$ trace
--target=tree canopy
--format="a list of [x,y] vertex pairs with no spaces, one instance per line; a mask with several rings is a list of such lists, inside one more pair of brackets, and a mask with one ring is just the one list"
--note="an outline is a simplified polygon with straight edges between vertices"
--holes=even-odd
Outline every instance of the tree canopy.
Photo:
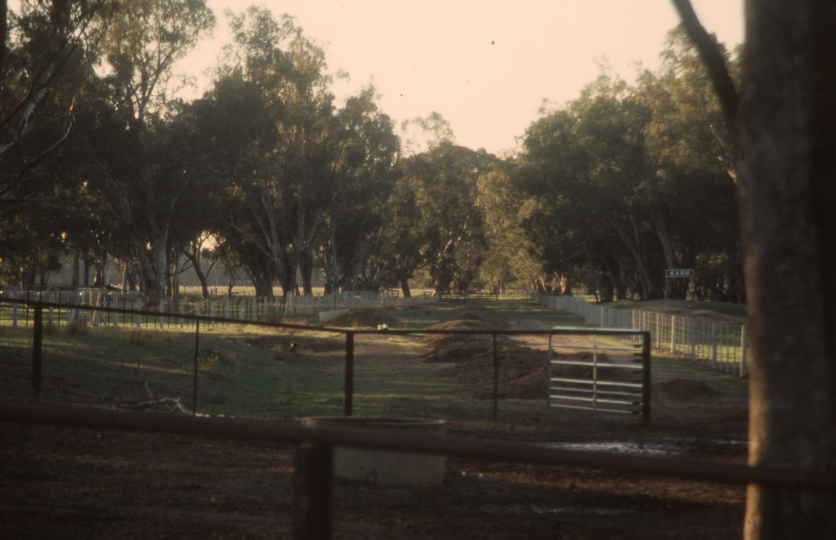
[[[686,295],[684,288],[664,281],[665,268],[694,267],[699,297],[744,301],[729,137],[708,76],[682,30],[672,30],[660,69],[640,72],[634,86],[604,73],[564,107],[545,107],[523,135],[519,153],[501,158],[457,145],[450,124],[436,112],[397,125],[380,107],[372,84],[337,103],[325,52],[289,17],[256,7],[225,15],[233,36],[213,70],[212,86],[202,97],[186,102],[174,97],[180,80],[172,67],[215,25],[215,16],[202,0],[127,0],[100,4],[92,0],[24,4],[23,13],[10,13],[3,64],[0,200],[0,263],[5,281],[23,287],[44,283],[68,255],[100,270],[109,262],[122,268],[124,288],[138,287],[153,301],[176,296],[178,275],[191,266],[205,285],[207,267],[220,261],[228,276],[243,271],[262,297],[274,291],[311,293],[316,275],[327,291],[399,288],[408,296],[415,285],[443,292],[519,285],[570,294],[574,288],[585,288],[602,300]],[[722,50],[734,67],[737,57]]]

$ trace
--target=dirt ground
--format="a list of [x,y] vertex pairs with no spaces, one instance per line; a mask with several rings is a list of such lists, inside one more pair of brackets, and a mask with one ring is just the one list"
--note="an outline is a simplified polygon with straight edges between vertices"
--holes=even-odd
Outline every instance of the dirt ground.
[[[112,431],[79,430],[0,423],[0,538],[290,538],[293,448],[266,443]],[[534,539],[710,539],[739,538],[742,532],[745,494],[743,487],[670,479],[658,479],[594,470],[448,459],[443,486],[416,488],[381,486],[338,479],[335,484],[334,539]],[[629,452],[644,455],[676,455],[725,462],[745,462],[747,418],[745,385],[730,377],[671,362],[654,367],[651,424],[642,428],[638,417],[547,408],[544,400],[511,393],[499,403],[499,420],[492,421],[492,401],[484,398],[476,378],[470,399],[452,400],[444,410],[421,411],[419,401],[412,405],[417,415],[447,418],[449,435],[553,444],[567,448]],[[355,355],[368,361],[362,369],[374,369],[374,362],[399,363],[405,373],[426,369],[443,376],[457,377],[455,361],[438,356],[428,363],[432,349],[406,354],[387,341],[366,340],[359,343]],[[514,328],[543,328],[512,305],[503,314],[504,323]],[[505,347],[535,347],[530,341],[504,342]],[[503,375],[506,386],[513,389],[514,370]]]

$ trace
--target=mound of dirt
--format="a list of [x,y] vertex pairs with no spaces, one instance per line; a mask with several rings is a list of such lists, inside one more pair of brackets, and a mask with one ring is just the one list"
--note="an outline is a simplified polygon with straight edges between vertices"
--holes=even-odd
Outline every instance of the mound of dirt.
[[320,338],[291,335],[280,335],[276,336],[264,335],[257,336],[241,336],[233,339],[238,343],[240,343],[267,349],[273,350],[277,352],[290,351],[292,342],[297,344],[296,350],[300,352],[321,352],[345,350],[345,343],[342,337]]
[[[431,350],[423,356],[426,362],[454,363],[447,373],[461,382],[478,398],[487,399],[494,396],[496,370],[496,386],[499,399],[545,399],[547,387],[548,369],[547,364],[548,356],[546,352],[522,346],[505,336],[497,336],[497,368],[494,367],[493,338],[490,334],[428,335],[423,341]],[[452,319],[428,328],[436,330],[500,330],[508,326],[508,320],[500,314],[484,309],[464,309],[454,313]],[[592,367],[569,365],[553,365],[552,376],[571,378],[592,378]],[[601,369],[598,374],[600,380],[632,380],[633,375],[629,371]],[[592,362],[592,352],[576,352],[571,354],[557,354],[556,357],[579,362]],[[602,364],[610,363],[606,355],[598,353],[598,362]]]
[[[480,354],[492,353],[493,347],[493,336],[486,334],[437,334],[425,336],[423,342],[431,350],[424,355],[425,361],[442,363],[455,362]],[[508,324],[506,318],[500,314],[483,309],[466,308],[453,312],[451,319],[428,327],[429,330],[481,331],[500,330],[506,328]],[[506,348],[510,346],[510,340],[504,336],[497,336],[497,347]]]
[[[546,397],[548,372],[546,351],[511,345],[498,350],[496,384],[499,399],[537,399]],[[475,397],[483,399],[493,398],[494,392],[494,363],[492,351],[488,353],[480,353],[459,361],[451,370],[450,374],[472,391]],[[592,375],[592,367],[570,365],[552,365],[551,377],[590,379]],[[619,369],[599,369],[598,379],[612,381],[632,381],[634,376],[627,371]],[[582,352],[569,355],[558,355],[558,357],[579,362],[592,362],[591,353]],[[610,363],[606,356],[599,353],[598,362],[602,364]]]
[[403,326],[403,322],[380,308],[353,308],[331,319],[327,323],[329,327],[346,328],[375,328],[383,324],[391,328],[395,328]]
[[673,400],[682,401],[697,398],[715,396],[721,393],[702,381],[682,379],[674,379],[669,381],[659,384],[659,388],[666,397]]

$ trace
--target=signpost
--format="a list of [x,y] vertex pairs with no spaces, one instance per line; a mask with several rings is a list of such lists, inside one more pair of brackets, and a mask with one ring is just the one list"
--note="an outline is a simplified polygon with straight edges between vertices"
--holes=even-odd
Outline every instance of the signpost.
[[[695,284],[693,280],[695,274],[694,269],[665,269],[665,279],[685,279],[692,280],[689,287],[692,297],[692,301],[695,297]],[[668,288],[666,285],[665,290],[665,297],[668,298]]]
[[680,278],[689,279],[694,277],[694,269],[667,269],[665,272],[666,279],[678,279]]

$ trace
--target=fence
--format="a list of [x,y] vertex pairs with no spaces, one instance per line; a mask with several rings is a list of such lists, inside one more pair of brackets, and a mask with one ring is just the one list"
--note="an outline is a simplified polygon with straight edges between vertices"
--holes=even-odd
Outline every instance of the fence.
[[530,299],[552,309],[565,311],[581,316],[592,325],[602,328],[615,328],[641,330],[651,332],[652,347],[670,354],[688,358],[714,369],[746,377],[748,373],[748,353],[746,325],[699,320],[691,317],[675,316],[656,312],[599,306],[571,296],[554,296],[533,292]]
[[[98,318],[103,324],[116,326],[119,315],[130,319],[151,321],[152,326],[170,326],[174,320],[181,327],[190,321],[195,325],[193,369],[190,375],[193,381],[191,407],[190,412],[179,397],[173,401],[181,411],[194,415],[197,411],[198,375],[201,369],[200,344],[200,325],[227,324],[267,327],[290,330],[296,332],[322,332],[345,335],[344,403],[344,416],[353,416],[354,388],[354,339],[356,335],[382,334],[389,335],[427,335],[432,334],[469,336],[476,335],[493,336],[493,418],[497,420],[499,395],[498,375],[499,371],[499,357],[497,345],[497,335],[539,335],[551,337],[557,335],[604,335],[614,338],[641,338],[641,360],[645,376],[643,381],[641,410],[637,412],[646,426],[650,420],[649,377],[650,369],[650,333],[627,329],[555,328],[548,330],[420,330],[399,329],[375,330],[327,328],[313,328],[308,326],[267,321],[245,321],[180,313],[138,311],[92,305],[83,308],[94,313],[93,318]],[[15,311],[22,307],[33,312],[32,368],[31,372],[32,396],[37,401],[41,393],[41,376],[43,363],[44,330],[48,322],[44,320],[44,311],[80,309],[76,304],[60,304],[18,299],[5,299],[0,296],[0,304],[10,304]],[[168,367],[166,373],[174,373]],[[186,372],[177,372],[180,376]]]
[[438,300],[434,295],[427,293],[415,296],[405,297],[387,292],[372,292],[368,291],[358,292],[347,291],[346,292],[317,296],[308,295],[298,296],[291,293],[286,296],[285,314],[302,313],[316,313],[325,311],[363,307],[402,307],[427,304]]
[[[287,294],[287,298],[231,297],[227,294],[215,298],[146,303],[140,293],[126,293],[93,289],[83,289],[76,291],[2,291],[0,298],[43,302],[56,305],[49,308],[46,316],[49,324],[57,324],[69,320],[84,320],[95,326],[102,324],[114,324],[126,326],[148,326],[152,320],[161,321],[165,324],[186,324],[183,319],[177,319],[175,315],[199,315],[226,319],[253,320],[298,314],[315,314],[323,311],[363,307],[401,307],[426,304],[438,300],[432,295],[427,293],[406,298],[390,292],[345,292],[319,296]],[[12,326],[17,326],[21,319],[28,321],[28,304],[23,305],[24,313],[19,313],[18,304],[12,304],[11,311],[5,315],[12,320]],[[91,309],[96,307],[116,308],[131,312],[153,313],[153,315],[141,315],[137,313],[124,313],[120,316],[112,316],[106,319],[105,311]],[[166,318],[160,319],[158,314],[167,314]],[[58,307],[59,303],[72,307]]]

